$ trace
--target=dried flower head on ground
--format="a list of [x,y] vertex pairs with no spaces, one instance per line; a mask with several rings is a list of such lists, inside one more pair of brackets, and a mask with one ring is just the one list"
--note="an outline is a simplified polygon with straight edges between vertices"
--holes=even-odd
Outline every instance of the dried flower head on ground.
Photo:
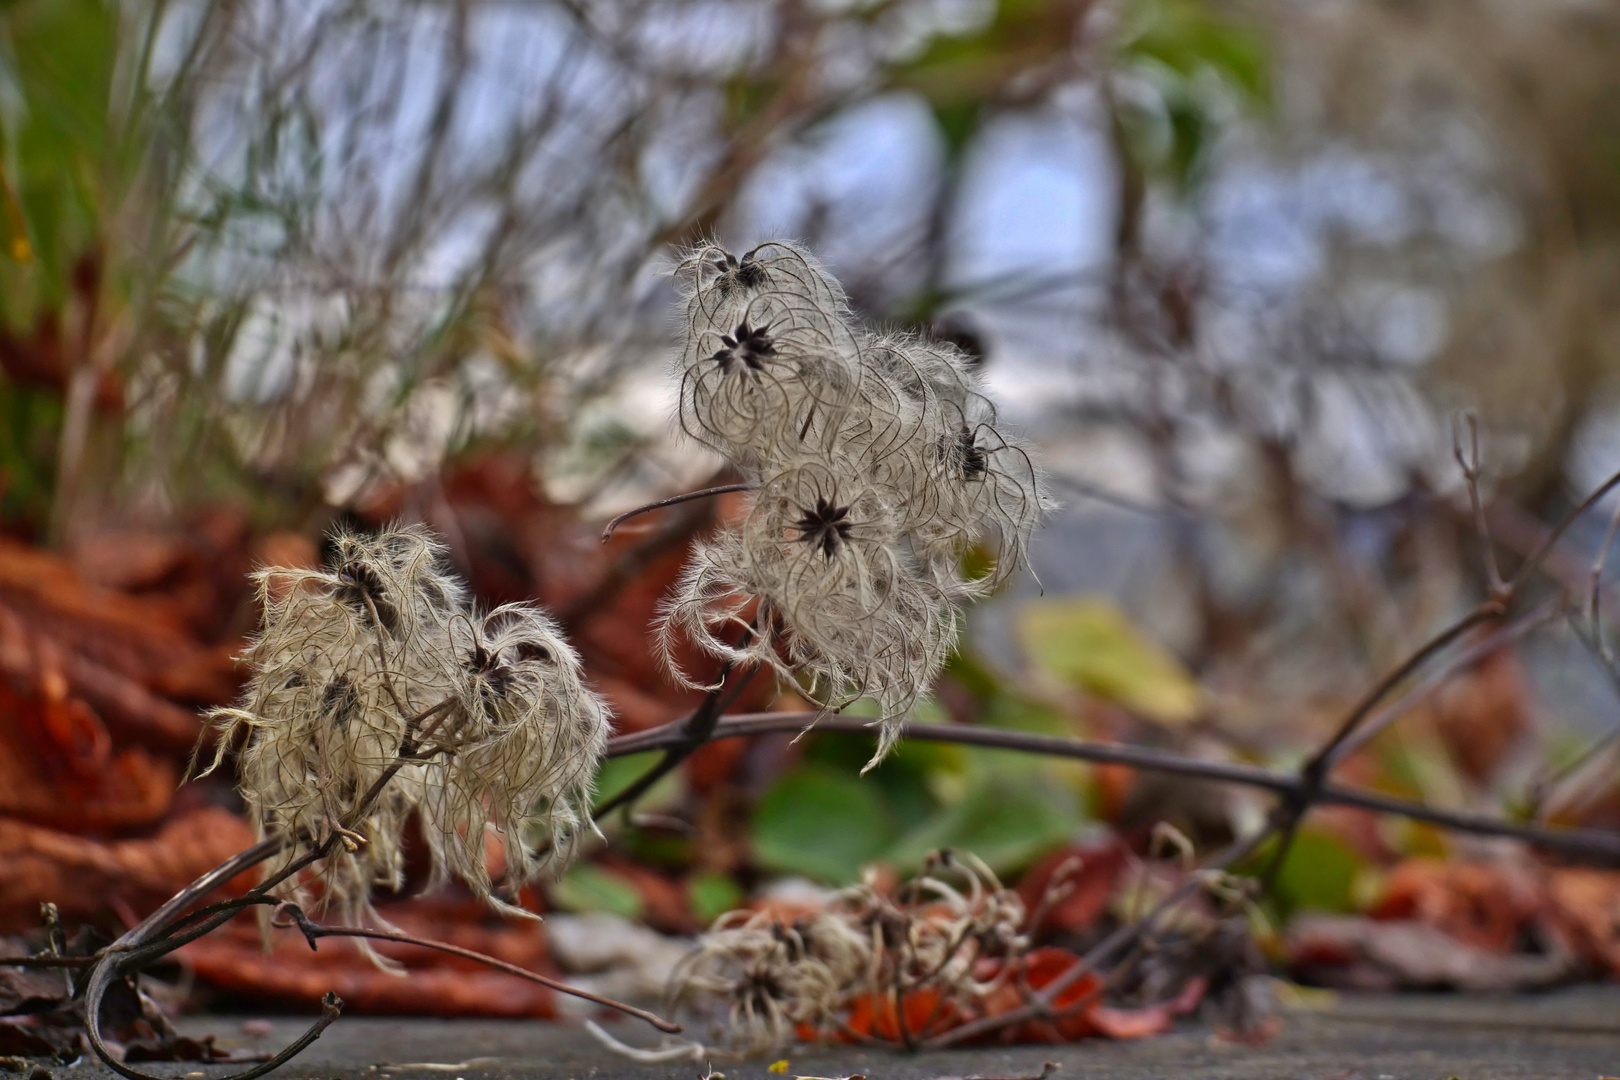
[[1053,1019],[994,1027],[997,1017],[1013,1017],[1039,990],[1084,967],[1085,959],[1064,949],[1034,946],[1032,931],[1044,914],[1072,892],[1069,870],[1051,878],[1032,913],[1018,892],[1004,887],[986,864],[971,854],[945,850],[929,855],[917,877],[885,889],[877,876],[833,894],[820,909],[796,909],[768,906],[723,915],[675,971],[668,993],[668,1008],[688,1022],[688,1031],[708,1042],[673,1044],[657,1051],[634,1051],[600,1035],[606,1045],[630,1054],[746,1056],[778,1052],[795,1043],[823,1041],[874,1042],[914,1048],[950,1038],[950,1032],[974,1024],[985,1025],[988,1036],[1007,1041],[1062,1041],[1093,1033],[1127,1038],[1154,1033],[1199,1004],[1209,981],[1195,973],[1161,983],[1157,997],[1132,1010],[1103,1005],[1099,976],[1087,972],[1057,997]]

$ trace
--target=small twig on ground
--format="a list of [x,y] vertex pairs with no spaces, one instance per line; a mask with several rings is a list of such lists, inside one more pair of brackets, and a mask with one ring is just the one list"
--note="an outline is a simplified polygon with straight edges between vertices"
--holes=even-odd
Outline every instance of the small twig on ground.
[[456,1072],[473,1068],[485,1068],[502,1064],[502,1058],[491,1056],[472,1058],[462,1062],[450,1063],[398,1063],[380,1062],[367,1067],[371,1071],[405,1071]]
[[558,992],[577,997],[642,1020],[666,1033],[676,1033],[683,1030],[682,1025],[664,1019],[652,1013],[613,999],[581,989],[496,958],[451,944],[390,931],[325,925],[311,921],[296,904],[284,903],[278,907],[273,924],[284,928],[296,926],[314,950],[319,939],[327,937],[342,937],[394,942],[429,949],[472,960],[510,975],[546,986]]
[[585,1030],[604,1047],[631,1060],[645,1064],[659,1064],[684,1060],[694,1063],[701,1063],[711,1056],[703,1044],[695,1041],[651,1049],[631,1047],[617,1039],[594,1021],[588,1019],[584,1021]]
[[1061,1068],[1060,1062],[1046,1061],[1038,1073],[1019,1076],[1001,1076],[981,1074],[977,1074],[961,1077],[939,1077],[934,1080],[1047,1080],[1055,1072]]

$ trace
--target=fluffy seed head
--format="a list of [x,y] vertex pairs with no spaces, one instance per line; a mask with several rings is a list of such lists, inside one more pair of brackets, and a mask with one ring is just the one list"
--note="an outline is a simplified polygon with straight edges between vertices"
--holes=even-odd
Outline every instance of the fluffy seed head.
[[[263,627],[242,657],[253,671],[240,704],[210,714],[220,738],[211,770],[240,736],[239,785],[260,832],[286,837],[285,865],[320,848],[328,848],[312,877],[290,878],[282,893],[350,923],[376,917],[368,899],[373,887],[402,884],[401,836],[409,818],[417,816],[429,841],[437,881],[454,875],[494,904],[484,858],[486,831],[504,832],[508,889],[515,890],[541,869],[530,845],[544,841],[555,857],[566,858],[579,831],[589,826],[586,796],[605,744],[609,713],[583,684],[578,657],[542,612],[516,604],[482,615],[469,605],[466,588],[446,567],[444,547],[420,528],[391,528],[372,537],[343,531],[332,538],[332,560],[324,570],[264,570],[255,575],[264,609]],[[347,842],[330,848],[334,832]]]
[[860,403],[859,341],[845,320],[846,304],[836,281],[806,252],[790,244],[765,244],[739,259],[713,245],[699,245],[676,268],[675,280],[685,299],[684,347],[678,362],[681,391],[680,421],[690,437],[748,467],[792,455],[830,450],[843,417]]
[[[491,886],[484,858],[483,836],[491,827],[504,836],[508,890],[534,879],[547,862],[565,866],[589,820],[589,793],[609,732],[609,712],[584,686],[579,658],[547,615],[529,605],[511,604],[456,622],[450,648],[461,666],[454,726],[447,736],[453,751],[428,767],[430,781],[423,793],[424,826],[440,878],[451,873],[488,898]],[[549,852],[543,861],[533,853],[536,843]]]
[[857,1007],[885,1008],[922,990],[933,994],[937,1003],[926,1023],[972,1016],[990,996],[1005,988],[1031,944],[1025,907],[1017,893],[1004,888],[985,864],[972,855],[946,850],[929,855],[919,875],[892,891],[879,888],[873,879],[834,894],[822,910],[794,917],[770,910],[733,912],[721,917],[674,971],[668,996],[671,1009],[710,1027],[720,1050],[737,1055],[779,1052],[797,1038],[837,1035]]
[[842,1009],[859,990],[872,958],[867,941],[846,919],[829,912],[786,922],[774,913],[738,911],[722,916],[672,974],[668,1008],[708,1026],[726,1049],[741,1056],[783,1049],[806,1027],[824,1035],[832,1032]]
[[[675,272],[684,303],[680,422],[695,439],[724,454],[760,488],[742,525],[698,546],[663,615],[658,638],[665,657],[673,655],[675,636],[684,635],[717,659],[770,666],[829,709],[858,697],[874,696],[882,707],[879,761],[894,741],[901,719],[936,676],[956,639],[956,603],[986,594],[1027,563],[1030,537],[1050,505],[1030,453],[1004,432],[975,367],[959,349],[906,335],[877,336],[854,328],[840,286],[807,251],[789,244],[772,242],[739,258],[711,244],[691,250]],[[978,578],[964,578],[962,567],[967,550],[988,541],[999,550],[992,572]]]

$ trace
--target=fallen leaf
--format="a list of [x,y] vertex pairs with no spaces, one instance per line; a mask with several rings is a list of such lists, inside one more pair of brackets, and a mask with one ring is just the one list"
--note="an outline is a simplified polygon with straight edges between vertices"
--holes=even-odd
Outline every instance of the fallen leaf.
[[[0,1016],[23,1015],[47,1011],[56,1008],[71,998],[71,989],[61,972],[13,967],[0,967]],[[19,943],[0,939],[0,955],[18,955]]]
[[1116,841],[1098,846],[1060,849],[1039,861],[1025,874],[1018,888],[1027,910],[1033,913],[1042,909],[1042,902],[1060,869],[1068,869],[1056,884],[1063,891],[1062,898],[1048,905],[1039,926],[1031,926],[1031,931],[1057,930],[1069,933],[1080,933],[1090,929],[1107,910],[1127,862],[1128,850],[1122,842]]
[[[256,923],[241,918],[216,933],[188,944],[177,955],[200,981],[237,996],[263,1002],[306,1007],[332,991],[345,1001],[345,1014],[548,1019],[558,1016],[554,990],[490,969],[475,961],[404,944],[374,942],[376,951],[403,966],[404,976],[380,970],[349,942],[332,941],[313,951],[297,932],[277,932],[270,953],[264,952]],[[488,927],[486,910],[475,903],[415,902],[380,907],[381,917],[407,933],[452,944],[556,977],[548,965],[545,933],[542,924],[515,920]]]
[[1199,715],[1202,695],[1197,683],[1175,657],[1145,636],[1115,604],[1103,599],[1038,600],[1024,605],[1018,616],[1021,639],[1033,663],[1049,677],[1120,705],[1146,718],[1168,725],[1183,725]]
[[254,831],[244,820],[219,808],[206,808],[170,821],[151,839],[102,842],[20,822],[0,818],[0,924],[0,930],[14,931],[37,926],[40,902],[55,901],[65,919],[116,924],[115,907],[120,904],[139,914],[145,914],[205,871],[254,842]]
[[[993,1037],[1001,1043],[1059,1043],[1095,1036],[1119,1039],[1138,1039],[1169,1030],[1177,1017],[1193,1010],[1202,999],[1206,986],[1202,980],[1190,980],[1176,999],[1137,1009],[1111,1008],[1101,1002],[1101,978],[1089,971],[1065,988],[1051,1003],[1060,1015],[1053,1020],[1035,1020],[999,1030]],[[1003,1015],[1025,1003],[1019,983],[1039,992],[1068,974],[1081,959],[1068,951],[1048,947],[1033,950],[1022,959],[1023,975],[1002,985],[985,1004],[986,1016]]]
[[949,1005],[944,1003],[937,989],[925,988],[904,995],[903,1017],[906,1031],[901,1030],[902,1011],[897,1007],[892,995],[867,994],[856,998],[850,1008],[845,1024],[852,1033],[898,1043],[906,1037],[914,1039],[954,1027],[955,1014]]
[[1596,965],[1605,969],[1613,976],[1620,977],[1620,872],[1586,868],[1558,868],[1550,874],[1549,895],[1552,907],[1551,918],[1571,936],[1576,949]]
[[1506,991],[1548,986],[1563,980],[1579,968],[1576,958],[1567,954],[1506,954],[1462,942],[1441,929],[1415,921],[1373,919],[1369,917],[1307,914],[1296,918],[1287,931],[1288,949],[1295,971],[1312,982],[1344,989],[1451,988],[1470,991]]
[[1497,953],[1511,952],[1524,930],[1543,910],[1542,890],[1532,869],[1508,864],[1448,861],[1421,858],[1405,860],[1390,871],[1385,881],[1381,898],[1369,913],[1377,919],[1412,920],[1437,929],[1466,944]]

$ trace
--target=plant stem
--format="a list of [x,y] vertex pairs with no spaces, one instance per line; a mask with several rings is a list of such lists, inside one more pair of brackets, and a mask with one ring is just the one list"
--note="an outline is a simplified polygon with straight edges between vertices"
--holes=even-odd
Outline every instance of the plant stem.
[[[1298,775],[1245,764],[1196,759],[1152,748],[957,724],[905,722],[902,738],[1004,749],[1110,764],[1262,789],[1287,796],[1307,791],[1307,783]],[[1316,797],[1318,803],[1348,806],[1423,821],[1464,832],[1511,837],[1544,849],[1575,856],[1620,857],[1620,834],[1590,829],[1548,829],[1485,815],[1432,807],[1370,792],[1323,784]],[[810,712],[789,712],[727,715],[716,722],[710,740],[799,731],[814,720],[817,731],[869,736],[873,733],[863,719]],[[681,721],[610,740],[606,755],[614,757],[680,745],[685,739]]]
[[471,960],[503,972],[550,988],[558,992],[581,998],[642,1020],[666,1033],[677,1033],[683,1030],[682,1026],[634,1006],[563,983],[527,969],[469,949],[438,941],[389,931],[324,925],[309,920],[295,904],[282,904],[277,913],[278,918],[284,915],[290,917],[314,949],[317,940],[326,937],[345,937],[397,942],[437,951]]
[[754,490],[759,485],[749,482],[710,487],[674,496],[635,508],[611,519],[604,528],[600,537],[601,543],[606,543],[622,523],[634,517],[659,509],[699,499],[736,492]]

